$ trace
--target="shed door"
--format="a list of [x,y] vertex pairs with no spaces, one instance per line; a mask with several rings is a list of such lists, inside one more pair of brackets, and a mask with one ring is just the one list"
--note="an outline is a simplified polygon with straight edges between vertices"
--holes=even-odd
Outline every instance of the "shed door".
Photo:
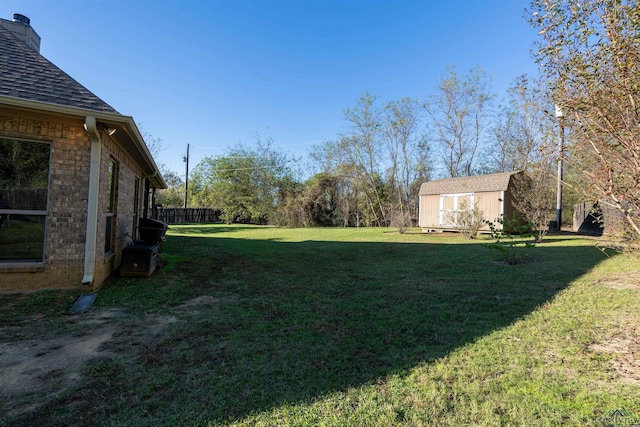
[[440,226],[445,227],[459,227],[458,219],[461,217],[460,212],[473,212],[474,204],[474,193],[468,193],[466,194],[446,194],[440,196]]

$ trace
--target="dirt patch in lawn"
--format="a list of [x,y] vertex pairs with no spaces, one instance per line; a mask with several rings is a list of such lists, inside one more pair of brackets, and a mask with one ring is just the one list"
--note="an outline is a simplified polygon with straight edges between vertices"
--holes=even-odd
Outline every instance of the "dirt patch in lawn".
[[[219,304],[223,299],[206,296],[201,296],[186,302],[182,305],[175,308],[175,312],[162,315],[147,315],[133,319],[129,318],[124,310],[103,308],[68,317],[62,323],[60,332],[41,339],[36,338],[0,343],[0,376],[2,383],[0,390],[0,418],[32,411],[45,404],[70,388],[89,378],[85,378],[87,368],[92,360],[116,357],[134,352],[136,348],[146,348],[154,345],[161,341],[163,332],[171,325],[180,321],[178,316],[188,309],[193,309],[203,305]],[[29,322],[25,322],[20,328],[29,328]]]
[[640,273],[625,273],[623,274],[613,274],[609,276],[605,279],[599,282],[604,286],[612,289],[625,290],[636,290],[640,291]]
[[609,353],[612,354],[611,366],[618,376],[621,382],[636,385],[640,385],[640,326],[627,325],[620,334],[612,337],[606,341],[593,344],[590,349],[597,352]]
[[[604,342],[597,343],[591,346],[591,349],[595,351],[609,353],[613,355],[611,366],[622,382],[635,385],[640,385],[640,325],[628,323],[623,326],[618,334]],[[624,273],[612,274],[600,281],[600,284],[610,289],[640,291],[640,273],[634,272],[632,273],[626,272]]]

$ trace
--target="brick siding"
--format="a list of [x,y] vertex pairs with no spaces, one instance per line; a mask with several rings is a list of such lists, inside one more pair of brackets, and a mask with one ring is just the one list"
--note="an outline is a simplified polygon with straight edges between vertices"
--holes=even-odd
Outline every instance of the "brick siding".
[[[83,277],[90,160],[90,140],[81,119],[36,115],[32,113],[0,108],[0,136],[5,137],[47,142],[51,143],[51,159],[48,212],[46,229],[44,265],[29,265],[17,267],[7,264],[0,263],[0,291],[15,290],[30,290],[50,288],[83,288],[81,281]],[[126,233],[133,234],[133,206],[135,177],[141,178],[139,170],[130,158],[114,139],[103,133],[101,137],[103,142],[102,148],[98,216],[98,232],[96,254],[96,267],[94,279],[94,289],[120,265],[120,249],[129,243]],[[116,160],[119,166],[115,255],[105,258],[104,247],[106,212],[107,162],[110,157]]]

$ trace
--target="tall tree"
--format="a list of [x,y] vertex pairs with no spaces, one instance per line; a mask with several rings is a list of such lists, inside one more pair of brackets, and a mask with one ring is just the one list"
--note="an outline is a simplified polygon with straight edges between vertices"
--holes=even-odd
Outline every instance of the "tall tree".
[[175,172],[167,169],[163,164],[161,167],[161,173],[167,185],[167,189],[160,189],[157,191],[156,202],[166,208],[179,208],[184,206],[184,198],[185,184],[181,177]]
[[567,126],[571,131],[568,152],[587,185],[585,191],[602,204],[613,207],[621,213],[635,240],[640,238],[640,7],[636,0],[532,0],[528,21],[540,32],[536,57],[548,82],[550,95],[563,111]]
[[[317,194],[318,187],[322,188],[321,193],[330,191],[332,208],[331,209],[332,225],[351,226],[357,225],[355,211],[358,205],[356,199],[357,192],[354,180],[344,171],[348,169],[345,165],[338,141],[325,141],[313,147],[309,154],[319,172],[305,183],[305,191],[311,199],[318,200],[313,194]],[[320,218],[315,218],[314,213],[318,213],[318,209],[310,209],[311,223],[323,224],[324,220]]]
[[481,68],[471,69],[467,75],[459,75],[454,67],[449,67],[445,76],[437,83],[436,92],[428,98],[425,104],[425,108],[430,120],[429,124],[433,132],[432,138],[439,144],[439,151],[449,177],[467,176],[472,175],[476,166],[476,158],[489,114],[491,101],[494,97],[490,89],[490,79]]
[[321,226],[330,226],[343,225],[343,221],[338,210],[339,192],[339,178],[328,173],[323,173],[316,174],[307,180],[297,202],[304,212],[304,225]]
[[428,180],[431,170],[429,145],[426,136],[423,131],[423,119],[418,101],[408,98],[404,98],[398,101],[391,101],[385,106],[384,132],[390,164],[387,175],[389,192],[389,201],[391,205],[388,209],[393,215],[392,221],[407,226],[411,225],[412,216],[416,208],[419,186],[423,182]]
[[420,184],[429,179],[431,171],[431,154],[424,130],[424,111],[417,100],[408,98],[388,102],[382,109],[376,105],[376,97],[366,93],[357,102],[355,107],[345,111],[345,118],[350,125],[349,132],[336,141],[326,141],[315,147],[309,155],[328,180],[323,178],[322,183],[331,183],[332,193],[332,220],[334,224],[376,226],[387,226],[400,220],[410,226],[416,209],[417,196]]
[[492,164],[486,167],[492,172],[504,172],[518,170],[528,170],[531,166],[536,164],[549,154],[549,147],[555,146],[557,131],[554,135],[555,124],[552,113],[548,113],[553,107],[545,92],[539,89],[540,84],[535,80],[531,81],[527,76],[519,76],[508,90],[508,104],[500,108],[495,122],[490,131],[491,146],[486,157]]
[[527,167],[526,176],[516,175],[513,190],[513,203],[515,208],[518,212],[519,221],[523,221],[531,226],[536,242],[541,242],[549,229],[549,223],[555,216],[555,208],[556,194],[555,189],[556,177],[554,176],[555,158],[552,156],[545,156]]
[[375,104],[376,98],[367,92],[357,101],[356,107],[345,110],[345,117],[351,126],[351,132],[340,140],[338,145],[343,162],[342,167],[343,173],[351,178],[364,198],[366,205],[366,216],[368,225],[382,226],[386,224],[385,196],[381,178],[382,172],[380,161],[383,147],[382,134],[381,112]]
[[291,159],[273,148],[270,140],[265,143],[258,138],[256,147],[249,147],[239,144],[233,148],[225,156],[206,157],[197,165],[192,174],[191,186],[194,192],[195,205],[220,209],[225,222],[257,223],[257,224],[274,222],[276,218],[281,188],[291,185],[292,180],[290,167]]

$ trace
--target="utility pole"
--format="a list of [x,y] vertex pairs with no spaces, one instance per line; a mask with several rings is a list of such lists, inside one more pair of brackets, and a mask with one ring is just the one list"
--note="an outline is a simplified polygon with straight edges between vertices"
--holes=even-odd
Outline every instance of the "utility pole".
[[562,215],[562,195],[563,167],[564,145],[565,134],[564,125],[564,115],[560,106],[556,105],[555,108],[555,115],[559,122],[560,137],[558,150],[559,154],[557,176],[557,192],[556,215],[557,231],[561,231]]
[[187,144],[187,148],[186,155],[183,159],[183,160],[186,164],[185,185],[184,206],[185,210],[187,208],[188,200],[188,184],[189,164],[189,144]]

